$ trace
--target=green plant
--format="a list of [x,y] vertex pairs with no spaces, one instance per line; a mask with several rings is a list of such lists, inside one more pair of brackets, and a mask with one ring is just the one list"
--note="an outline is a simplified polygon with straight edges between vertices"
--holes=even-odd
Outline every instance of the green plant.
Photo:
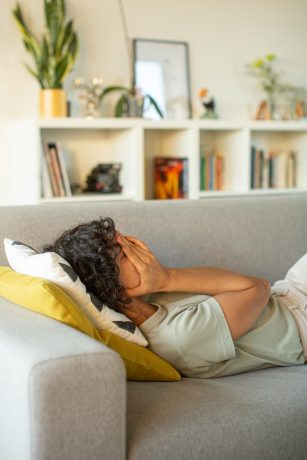
[[44,0],[45,22],[46,20],[44,31],[40,40],[37,40],[31,32],[26,24],[19,4],[17,3],[12,13],[15,20],[21,33],[23,42],[26,49],[32,56],[35,64],[35,69],[26,64],[25,65],[29,72],[36,78],[43,89],[49,88],[62,88],[63,81],[71,70],[77,55],[78,49],[78,39],[73,27],[72,19],[65,23],[65,0]]
[[259,58],[254,60],[248,64],[248,69],[251,75],[258,79],[261,87],[268,96],[268,99],[272,99],[277,93],[283,90],[284,85],[281,81],[280,74],[276,71],[274,67],[274,63],[277,59],[275,54],[271,53],[270,54],[266,54],[264,58]]
[[[115,117],[121,117],[126,116],[128,111],[129,97],[137,97],[138,93],[134,87],[130,87],[132,88],[117,85],[113,86],[109,86],[105,88],[102,92],[100,96],[101,103],[106,95],[115,91],[119,91],[123,93],[119,98],[116,104],[115,109]],[[152,96],[148,94],[143,94],[143,99],[144,106],[147,101],[150,103],[148,104],[153,106],[162,119],[164,118],[161,110],[159,106],[155,100]]]

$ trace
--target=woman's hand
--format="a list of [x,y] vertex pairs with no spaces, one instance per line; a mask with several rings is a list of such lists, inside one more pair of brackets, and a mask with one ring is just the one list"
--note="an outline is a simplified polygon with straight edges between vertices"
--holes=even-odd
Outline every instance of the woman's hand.
[[129,260],[133,265],[139,274],[141,281],[138,287],[132,288],[125,288],[126,294],[130,297],[136,297],[165,290],[170,275],[169,268],[162,266],[153,253],[143,241],[131,236],[124,236],[117,231],[117,241],[121,246],[124,253]]

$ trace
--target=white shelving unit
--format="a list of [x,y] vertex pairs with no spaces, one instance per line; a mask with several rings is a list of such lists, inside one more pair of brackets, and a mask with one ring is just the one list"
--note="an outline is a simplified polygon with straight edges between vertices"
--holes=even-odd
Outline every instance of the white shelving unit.
[[[307,190],[307,121],[282,122],[270,121],[266,122],[258,121],[245,122],[221,120],[187,120],[183,121],[169,120],[153,121],[138,119],[123,119],[103,118],[99,119],[59,118],[57,119],[34,119],[13,121],[10,125],[11,152],[11,165],[14,171],[14,194],[16,204],[30,204],[34,203],[94,200],[145,200],[154,198],[153,158],[158,156],[188,157],[189,181],[188,199],[196,199],[211,196],[296,192]],[[69,197],[45,199],[41,195],[41,163],[42,141],[56,141],[61,143],[70,182],[84,185],[86,177],[92,168],[99,163],[118,162],[122,163],[120,178],[123,189],[122,194],[85,194]],[[250,157],[252,145],[268,150],[295,150],[298,154],[297,177],[297,187],[293,189],[250,189],[251,164]],[[218,150],[225,157],[223,190],[213,191],[200,191],[200,152],[201,148]]]

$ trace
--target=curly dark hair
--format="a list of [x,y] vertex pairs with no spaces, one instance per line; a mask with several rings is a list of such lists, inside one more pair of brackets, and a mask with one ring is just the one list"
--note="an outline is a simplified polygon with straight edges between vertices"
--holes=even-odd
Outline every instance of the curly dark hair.
[[121,311],[125,304],[131,303],[131,299],[126,297],[124,288],[120,282],[119,277],[119,270],[115,262],[116,256],[121,252],[121,246],[116,242],[115,237],[116,232],[114,222],[111,218],[107,217],[80,224],[64,232],[51,244],[47,245],[42,248],[42,252],[47,252],[51,251],[56,253],[63,257],[72,267],[83,283],[86,287],[88,292],[93,294],[100,301],[116,311]]

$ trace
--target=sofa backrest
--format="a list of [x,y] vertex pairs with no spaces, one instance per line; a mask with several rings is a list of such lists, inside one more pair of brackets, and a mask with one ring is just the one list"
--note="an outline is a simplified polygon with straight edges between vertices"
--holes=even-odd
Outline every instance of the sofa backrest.
[[0,207],[0,264],[6,266],[7,262],[3,248],[3,237],[21,241],[39,249],[41,245],[52,242],[61,232],[80,223],[92,220],[100,216],[113,218],[117,227],[122,233],[136,236],[145,241],[164,265],[176,267],[205,265],[224,268],[249,275],[265,277],[272,283],[276,280],[283,278],[289,267],[302,255],[307,251],[307,193],[293,193],[279,195],[237,196],[233,197],[207,198],[200,200],[189,200],[130,202],[103,202],[53,203],[29,206]]

